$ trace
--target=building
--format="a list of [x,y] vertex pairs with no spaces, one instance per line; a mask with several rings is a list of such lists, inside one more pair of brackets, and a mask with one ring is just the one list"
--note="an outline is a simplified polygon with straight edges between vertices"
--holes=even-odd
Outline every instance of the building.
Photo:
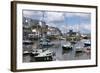
[[69,30],[69,32],[67,34],[66,40],[72,42],[76,42],[80,40],[81,38],[81,34],[78,32],[74,32],[73,30]]

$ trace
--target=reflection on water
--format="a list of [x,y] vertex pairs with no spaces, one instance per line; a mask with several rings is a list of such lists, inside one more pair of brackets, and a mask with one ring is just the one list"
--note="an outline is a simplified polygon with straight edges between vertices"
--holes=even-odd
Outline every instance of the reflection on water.
[[[91,55],[89,51],[89,53],[84,51],[76,51],[76,48],[75,47],[79,46],[77,45],[83,46],[83,41],[80,41],[75,44],[71,45],[73,46],[72,50],[64,50],[63,52],[63,47],[62,49],[63,44],[66,44],[69,43],[63,40],[60,42],[56,41],[52,41],[52,43],[55,43],[55,45],[51,47],[48,47],[48,50],[53,51],[55,53],[55,57],[54,55],[53,60],[61,60],[59,61],[68,60],[82,60],[91,59]],[[29,54],[26,55],[23,55],[23,62],[36,62],[35,58],[33,58],[35,57]],[[83,50],[87,49],[85,47],[84,46]]]

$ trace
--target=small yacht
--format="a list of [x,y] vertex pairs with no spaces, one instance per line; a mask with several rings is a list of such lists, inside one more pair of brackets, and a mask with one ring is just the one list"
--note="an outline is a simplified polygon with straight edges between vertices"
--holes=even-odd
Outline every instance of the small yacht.
[[41,38],[39,44],[41,48],[47,48],[53,46],[53,43],[49,41],[51,40],[44,38],[42,40]]
[[78,53],[82,53],[83,51],[83,47],[79,45],[80,46],[75,47],[75,52]]
[[84,47],[92,46],[91,45],[91,44],[90,40],[86,40],[84,43]]
[[62,46],[63,51],[68,51],[72,50],[73,47],[72,47],[71,43],[67,43]]
[[40,53],[36,56],[35,55],[35,60],[38,61],[52,61],[53,60],[54,52],[49,50],[46,50]]
[[23,51],[23,55],[27,55],[31,53],[28,51]]
[[33,54],[30,56],[32,56],[36,59],[34,60],[38,62],[43,61],[52,61],[53,60],[54,52],[47,49],[36,49],[38,50],[34,50],[31,54]]
[[23,44],[26,45],[32,45],[33,43],[33,41],[27,40],[23,40]]

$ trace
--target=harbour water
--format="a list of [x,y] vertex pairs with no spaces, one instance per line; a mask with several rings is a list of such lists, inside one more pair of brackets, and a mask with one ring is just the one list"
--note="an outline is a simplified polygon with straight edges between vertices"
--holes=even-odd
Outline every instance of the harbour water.
[[[90,53],[86,52],[82,52],[76,53],[76,48],[77,46],[84,47],[81,49],[85,50],[86,48],[84,46],[84,41],[83,43],[84,40],[79,41],[75,44],[71,45],[73,46],[72,50],[67,51],[69,50],[67,50],[63,52],[62,46],[65,44],[66,44],[70,43],[65,41],[66,40],[62,40],[58,41],[60,40],[57,40],[50,42],[55,44],[55,45],[51,47],[48,47],[47,49],[54,52],[55,54],[54,58],[53,56],[53,61],[57,60],[60,61],[74,60],[84,60],[91,59],[91,53],[89,52]],[[35,58],[29,55],[23,55],[23,62],[37,62],[33,59]],[[34,46],[34,45],[33,44],[33,46]],[[91,51],[91,50],[90,49],[90,51]]]

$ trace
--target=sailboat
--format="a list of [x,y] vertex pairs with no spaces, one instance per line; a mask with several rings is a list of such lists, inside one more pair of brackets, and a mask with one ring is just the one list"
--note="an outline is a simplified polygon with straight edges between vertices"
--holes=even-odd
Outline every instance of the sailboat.
[[41,29],[40,30],[42,31],[38,31],[39,36],[38,37],[40,36],[40,38],[38,38],[38,39],[37,43],[38,41],[37,48],[38,49],[33,50],[32,55],[34,57],[35,61],[39,62],[42,61],[52,61],[53,59],[54,52],[49,50],[48,47],[49,46],[51,45],[50,42],[51,41],[46,38],[46,32],[45,34],[46,30],[45,32],[43,28],[45,28],[46,24],[43,24],[44,18],[44,13],[43,11],[43,16],[41,20],[40,19],[39,24],[40,28],[39,29],[37,25],[37,30]]

